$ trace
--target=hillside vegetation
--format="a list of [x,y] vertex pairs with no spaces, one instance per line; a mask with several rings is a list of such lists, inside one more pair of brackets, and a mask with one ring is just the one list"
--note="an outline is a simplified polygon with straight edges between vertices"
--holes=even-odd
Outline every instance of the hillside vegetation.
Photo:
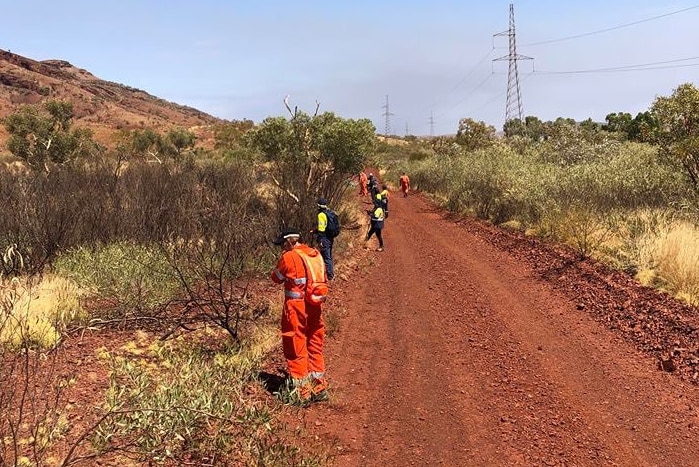
[[[0,49],[0,119],[17,111],[24,105],[44,104],[49,101],[66,101],[72,103],[75,122],[82,127],[91,129],[100,143],[108,145],[113,134],[120,129],[151,128],[162,131],[175,127],[179,127],[193,130],[212,125],[220,120],[199,110],[170,102],[152,95],[143,90],[98,78],[86,70],[77,67],[63,60],[52,60],[38,61]],[[0,146],[6,141],[7,133],[0,127]]]

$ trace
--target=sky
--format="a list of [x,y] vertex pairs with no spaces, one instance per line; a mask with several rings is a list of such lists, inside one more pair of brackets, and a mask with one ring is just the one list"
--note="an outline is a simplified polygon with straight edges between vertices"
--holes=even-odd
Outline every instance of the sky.
[[[482,121],[501,130],[506,117],[508,89],[515,90],[515,75],[519,82],[522,116],[534,115],[544,121],[560,117],[603,121],[610,112],[628,112],[633,115],[648,110],[658,96],[669,96],[678,85],[699,79],[699,0],[516,0],[324,0],[0,0],[0,48],[37,60],[62,59],[101,78],[141,89],[158,97],[195,108],[226,120],[250,119],[257,123],[271,116],[289,116],[283,101],[307,113],[331,111],[343,118],[370,118],[380,134],[442,135],[456,133],[461,117]],[[514,5],[514,33],[517,73],[509,73],[510,4]],[[510,115],[519,115],[516,93],[511,93]]]

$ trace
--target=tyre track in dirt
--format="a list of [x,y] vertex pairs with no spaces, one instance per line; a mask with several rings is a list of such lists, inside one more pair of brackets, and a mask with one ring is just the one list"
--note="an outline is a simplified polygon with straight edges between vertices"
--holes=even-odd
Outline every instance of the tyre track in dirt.
[[334,398],[301,413],[312,434],[333,443],[336,465],[699,465],[697,388],[657,369],[654,361],[596,322],[527,266],[468,229],[449,221],[420,196],[391,199],[391,215],[384,230],[386,252],[368,252],[354,272],[344,274],[348,282],[337,281],[336,294],[329,306],[342,310],[339,331],[328,341],[326,353]]

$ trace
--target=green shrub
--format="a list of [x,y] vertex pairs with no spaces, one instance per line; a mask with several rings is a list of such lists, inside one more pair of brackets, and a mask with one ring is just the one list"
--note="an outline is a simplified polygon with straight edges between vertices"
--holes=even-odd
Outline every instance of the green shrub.
[[113,320],[156,315],[178,292],[179,283],[166,258],[160,249],[126,242],[119,242],[100,247],[89,248],[79,247],[69,251],[57,258],[55,268],[58,273],[72,279],[94,299],[98,300],[99,306],[92,318]]

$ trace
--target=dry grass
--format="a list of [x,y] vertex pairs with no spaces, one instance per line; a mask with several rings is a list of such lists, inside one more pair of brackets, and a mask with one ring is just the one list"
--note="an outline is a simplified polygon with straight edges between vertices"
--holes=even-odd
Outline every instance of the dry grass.
[[18,347],[29,344],[44,348],[54,347],[60,341],[61,330],[81,316],[82,312],[79,301],[79,290],[73,282],[57,276],[45,276],[34,283],[31,279],[13,278],[9,280],[5,279],[0,282],[0,344],[7,344],[13,347]]
[[638,257],[642,266],[636,276],[639,281],[648,285],[659,286],[674,295],[694,305],[699,304],[699,228],[689,223],[676,221],[664,223],[653,232],[649,232],[641,238],[638,244]]

